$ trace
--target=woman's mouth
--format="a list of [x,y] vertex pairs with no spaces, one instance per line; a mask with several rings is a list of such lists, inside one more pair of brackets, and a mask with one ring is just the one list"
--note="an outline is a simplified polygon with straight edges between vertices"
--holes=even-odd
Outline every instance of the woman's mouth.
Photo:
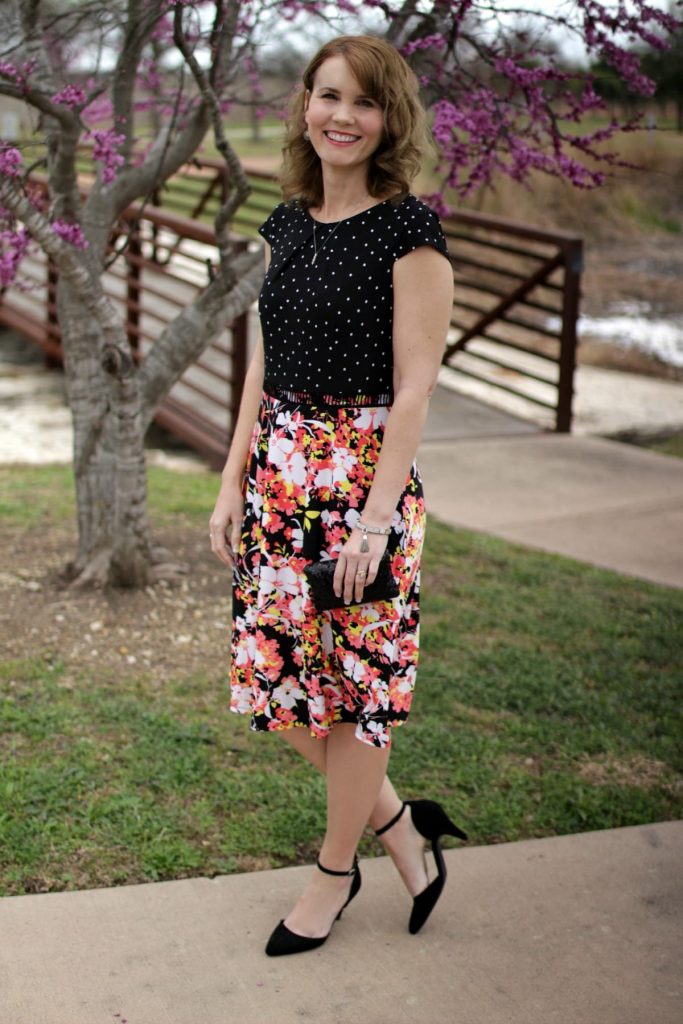
[[324,131],[323,133],[328,140],[334,145],[339,146],[348,146],[358,141],[360,137],[352,134],[333,131]]

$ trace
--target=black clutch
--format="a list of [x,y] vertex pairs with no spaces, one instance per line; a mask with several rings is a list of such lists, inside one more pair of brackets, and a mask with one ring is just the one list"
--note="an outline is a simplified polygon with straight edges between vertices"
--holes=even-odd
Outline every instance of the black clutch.
[[340,607],[348,607],[375,601],[390,600],[400,594],[399,587],[391,571],[389,553],[385,551],[381,558],[375,580],[364,588],[362,600],[358,601],[352,600],[347,604],[341,594],[338,598],[333,589],[333,579],[338,560],[328,559],[315,562],[305,567],[304,572],[309,584],[314,603],[319,611]]

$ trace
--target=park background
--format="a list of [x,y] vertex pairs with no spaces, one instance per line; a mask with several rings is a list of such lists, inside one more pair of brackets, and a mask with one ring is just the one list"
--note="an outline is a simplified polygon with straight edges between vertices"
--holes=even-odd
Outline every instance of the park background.
[[[229,624],[229,579],[207,551],[206,524],[216,493],[216,476],[186,461],[181,471],[154,464],[149,469],[150,510],[159,539],[191,568],[186,576],[138,590],[74,593],[64,587],[62,571],[75,542],[72,471],[67,465],[24,465],[20,459],[0,469],[1,544],[10,556],[3,571],[3,773],[0,782],[0,891],[5,895],[53,892],[259,870],[312,861],[326,818],[324,781],[273,736],[252,736],[242,718],[227,712],[226,659]],[[398,732],[390,769],[396,785],[406,796],[429,793],[465,823],[473,844],[488,844],[680,818],[683,777],[680,732],[681,592],[431,520],[424,555],[419,696],[404,735]],[[644,106],[647,128],[619,138],[620,155],[641,169],[620,171],[609,183],[590,193],[538,175],[531,189],[503,179],[458,204],[579,233],[588,242],[582,311],[594,322],[579,346],[579,363],[676,382],[683,376],[681,273],[683,269],[683,146],[676,95],[668,94]],[[281,122],[270,114],[255,121],[230,115],[234,148],[248,165],[276,170]],[[680,428],[622,434],[677,458],[683,451]],[[5,335],[4,380],[18,382],[31,361],[20,341]],[[639,318],[647,328],[629,340],[618,326],[607,341],[599,322]],[[263,73],[263,88],[280,91],[293,56],[284,52],[278,74]],[[648,322],[670,327],[664,352],[646,336]],[[367,836],[358,852],[371,857],[378,848]],[[156,432],[149,443],[168,449],[172,441]],[[430,192],[433,183],[426,173],[415,191]],[[612,95],[615,110],[627,99]]]

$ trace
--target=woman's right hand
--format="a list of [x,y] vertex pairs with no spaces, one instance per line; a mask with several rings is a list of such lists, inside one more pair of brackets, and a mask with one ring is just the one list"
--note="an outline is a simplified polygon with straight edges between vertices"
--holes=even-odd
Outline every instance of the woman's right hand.
[[210,518],[209,527],[212,551],[228,568],[232,569],[240,541],[241,529],[244,512],[244,502],[241,488],[238,484],[223,482],[214,509]]

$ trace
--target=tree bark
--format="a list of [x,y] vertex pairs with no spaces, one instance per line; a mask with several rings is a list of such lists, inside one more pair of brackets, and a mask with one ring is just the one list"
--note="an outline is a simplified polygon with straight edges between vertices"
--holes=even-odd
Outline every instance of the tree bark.
[[74,469],[79,535],[76,558],[67,568],[75,586],[143,586],[149,581],[155,554],[146,508],[146,476],[143,420],[138,371],[131,357],[104,340],[99,323],[89,315],[76,289],[62,278],[58,290],[58,304],[64,352],[65,375],[74,428]]

